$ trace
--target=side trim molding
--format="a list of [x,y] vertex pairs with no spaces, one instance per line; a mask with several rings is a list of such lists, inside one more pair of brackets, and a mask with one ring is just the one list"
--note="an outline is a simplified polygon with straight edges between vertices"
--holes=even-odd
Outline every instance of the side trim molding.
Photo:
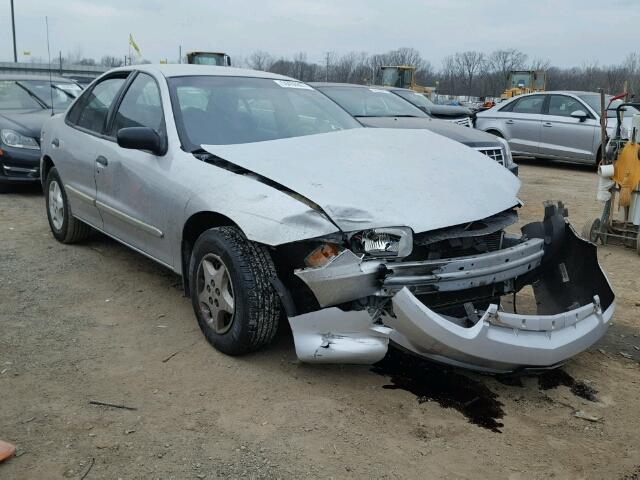
[[158,238],[163,238],[164,234],[162,231],[155,227],[133,217],[104,203],[96,200],[95,204],[98,209],[103,210],[124,221]]
[[124,221],[149,234],[158,238],[164,238],[164,233],[157,228],[133,217],[100,201],[93,197],[84,193],[73,187],[67,184],[64,185],[66,190],[80,200],[81,200],[94,206],[99,209],[107,212],[123,221]]

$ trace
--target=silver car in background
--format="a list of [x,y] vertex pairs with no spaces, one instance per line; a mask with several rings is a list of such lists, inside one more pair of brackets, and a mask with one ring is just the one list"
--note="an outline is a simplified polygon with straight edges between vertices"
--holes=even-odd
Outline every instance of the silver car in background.
[[[514,154],[596,165],[600,159],[601,142],[600,121],[600,94],[593,92],[563,91],[549,91],[549,92],[521,95],[483,112],[477,113],[475,128],[506,138]],[[609,120],[608,130],[611,135],[615,124],[615,108],[621,101],[615,101],[609,106],[608,115]],[[628,118],[638,111],[626,113]],[[607,104],[612,96],[607,96],[606,100]]]

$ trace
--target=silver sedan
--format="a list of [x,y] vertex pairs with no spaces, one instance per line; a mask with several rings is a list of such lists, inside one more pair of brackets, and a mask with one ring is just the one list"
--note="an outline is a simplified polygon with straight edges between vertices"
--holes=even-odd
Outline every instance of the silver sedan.
[[[519,180],[491,158],[455,141],[425,129],[364,128],[330,99],[303,82],[264,72],[197,65],[144,65],[112,70],[93,82],[65,113],[50,117],[43,127],[41,169],[47,213],[52,235],[63,244],[81,241],[95,228],[180,275],[202,333],[216,349],[234,356],[264,347],[274,338],[279,321],[289,321],[297,355],[302,361],[332,363],[373,363],[383,358],[391,342],[424,357],[460,366],[493,372],[556,366],[588,347],[604,335],[614,312],[614,294],[596,260],[596,246],[578,237],[564,217],[565,208],[547,204],[544,220],[523,226],[521,236],[504,232],[517,221]],[[512,297],[525,285],[533,285],[537,308],[527,312],[504,311],[500,297]]]
[[[476,120],[476,128],[489,132],[506,139],[509,143],[513,153],[536,157],[591,164],[596,164],[600,159],[601,142],[600,121],[600,95],[594,92],[550,91],[550,92],[521,95],[478,114]],[[608,129],[611,134],[615,125],[615,108],[621,101],[614,101],[608,108]],[[624,112],[627,119],[638,111]],[[608,103],[612,96],[607,96],[606,102]]]

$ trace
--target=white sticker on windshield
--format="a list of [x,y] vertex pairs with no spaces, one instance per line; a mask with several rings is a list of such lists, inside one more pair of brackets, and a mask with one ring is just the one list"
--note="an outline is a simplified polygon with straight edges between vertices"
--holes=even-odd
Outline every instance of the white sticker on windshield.
[[387,90],[371,88],[368,89],[371,91],[377,93],[387,93],[385,94],[392,93]]
[[278,80],[274,80],[274,82],[282,87],[286,88],[305,89],[309,90],[313,90],[313,88],[301,82],[294,81]]

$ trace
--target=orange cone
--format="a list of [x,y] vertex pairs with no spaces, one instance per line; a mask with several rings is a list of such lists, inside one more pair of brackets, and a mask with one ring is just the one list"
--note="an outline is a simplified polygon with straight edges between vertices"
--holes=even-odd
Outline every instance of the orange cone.
[[16,448],[15,446],[9,443],[0,440],[0,462],[2,462],[10,458],[15,454]]

